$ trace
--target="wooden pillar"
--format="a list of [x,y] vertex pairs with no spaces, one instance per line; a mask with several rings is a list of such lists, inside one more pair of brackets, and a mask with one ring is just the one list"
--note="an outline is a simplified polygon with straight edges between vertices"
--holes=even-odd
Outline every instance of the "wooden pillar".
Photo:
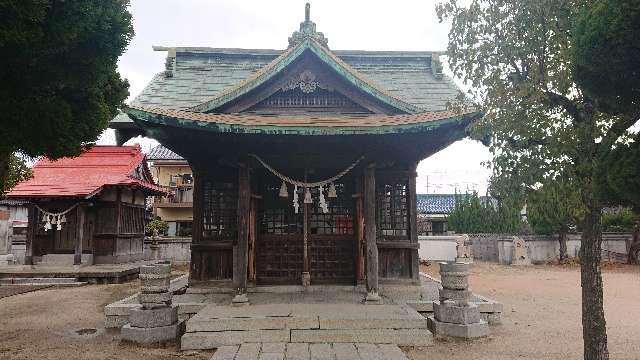
[[250,171],[248,164],[245,163],[240,165],[239,172],[238,221],[238,238],[233,251],[234,255],[233,282],[237,292],[236,296],[233,300],[234,304],[248,303],[248,299],[246,295],[247,287],[248,246],[249,242],[249,228],[251,200]]
[[122,224],[121,225],[122,201],[122,188],[118,186],[117,190],[116,203],[116,234],[113,239],[112,248],[112,254],[115,258],[119,252],[118,245],[118,240],[120,236]]
[[375,165],[371,164],[364,168],[364,212],[366,251],[367,291],[368,293],[366,298],[367,302],[379,302],[380,298],[378,294],[379,287],[378,280],[378,252],[376,232],[376,206],[375,171]]
[[[409,220],[410,242],[418,246],[417,221],[417,206],[416,181],[417,173],[414,167],[414,171],[409,174],[409,179],[408,183],[409,187]],[[418,247],[411,248],[411,278],[416,281],[419,280],[419,266]]]
[[37,232],[38,222],[38,212],[34,204],[28,204],[28,224],[26,240],[25,259],[25,265],[33,265],[33,248]]
[[199,171],[192,165],[192,170],[194,179],[193,198],[193,214],[192,237],[191,256],[189,280],[191,284],[195,280],[202,280],[202,272],[203,270],[200,249],[198,247],[202,240],[203,230],[203,173]]
[[74,257],[74,265],[81,265],[82,261],[83,243],[84,234],[85,212],[85,208],[83,204],[80,204],[76,209],[77,213],[76,220],[76,239]]

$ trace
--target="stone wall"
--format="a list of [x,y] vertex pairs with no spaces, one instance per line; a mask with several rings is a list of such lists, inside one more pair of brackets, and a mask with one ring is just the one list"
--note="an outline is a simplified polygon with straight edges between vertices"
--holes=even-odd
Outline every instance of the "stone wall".
[[[469,234],[473,248],[473,258],[479,260],[506,264],[510,264],[513,250],[512,235],[494,234]],[[443,261],[454,261],[456,256],[455,245],[455,236],[419,236],[420,249],[419,254],[421,260]],[[557,236],[533,235],[520,235],[519,237],[527,241],[529,258],[534,264],[559,258],[559,244]],[[603,233],[603,260],[614,254],[627,254],[627,241],[633,237],[630,233]],[[573,257],[578,256],[581,242],[579,234],[569,234],[567,241],[568,256]]]
[[144,245],[144,260],[169,260],[173,263],[178,264],[185,264],[190,262],[191,252],[190,248],[191,244],[191,237],[159,237],[155,242],[150,238],[145,238]]

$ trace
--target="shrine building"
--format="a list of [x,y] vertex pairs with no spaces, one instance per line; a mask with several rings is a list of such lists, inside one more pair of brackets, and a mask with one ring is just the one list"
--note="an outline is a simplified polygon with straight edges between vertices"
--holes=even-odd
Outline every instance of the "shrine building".
[[266,285],[365,284],[369,300],[376,300],[381,282],[412,285],[420,283],[416,218],[416,169],[417,163],[467,135],[467,128],[480,114],[476,112],[453,112],[447,106],[461,92],[442,71],[438,52],[330,50],[326,36],[317,31],[307,4],[305,19],[289,39],[285,50],[184,47],[153,47],[167,53],[166,66],[131,103],[125,111],[130,120],[120,118],[112,123],[120,143],[137,134],[153,138],[188,161],[194,176],[192,246],[190,285],[231,287],[237,291],[237,302],[246,298],[247,287]]

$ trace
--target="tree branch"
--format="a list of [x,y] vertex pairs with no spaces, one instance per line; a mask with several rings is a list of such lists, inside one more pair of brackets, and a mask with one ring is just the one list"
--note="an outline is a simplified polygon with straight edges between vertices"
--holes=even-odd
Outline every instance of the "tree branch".
[[640,109],[637,110],[628,114],[623,115],[621,119],[613,123],[611,127],[606,133],[603,138],[601,142],[601,146],[609,150],[613,144],[632,126],[640,119]]
[[572,116],[577,122],[582,122],[583,118],[577,106],[574,101],[563,95],[554,92],[549,90],[545,90],[544,92],[548,99],[551,104],[556,106],[560,106]]

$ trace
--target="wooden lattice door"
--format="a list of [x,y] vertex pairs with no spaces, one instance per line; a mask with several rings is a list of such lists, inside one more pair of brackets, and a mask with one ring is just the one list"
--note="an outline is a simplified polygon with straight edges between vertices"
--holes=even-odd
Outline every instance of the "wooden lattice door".
[[261,193],[263,197],[258,208],[258,234],[256,244],[256,283],[261,284],[300,284],[303,267],[303,218],[302,211],[295,215],[291,202],[291,198],[279,198],[279,185],[272,181],[261,186]]
[[310,272],[312,284],[331,283],[355,283],[355,247],[354,224],[354,201],[351,196],[353,192],[349,182],[335,184],[338,198],[327,198],[329,212],[324,213],[320,207],[318,199],[319,195],[317,191],[313,194],[314,202],[309,207],[309,236]]

